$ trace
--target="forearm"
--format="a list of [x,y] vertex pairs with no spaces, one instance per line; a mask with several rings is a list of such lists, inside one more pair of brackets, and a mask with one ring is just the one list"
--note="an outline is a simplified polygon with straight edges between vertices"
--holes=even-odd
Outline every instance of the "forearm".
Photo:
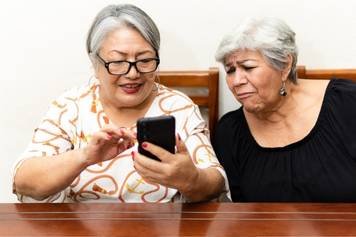
[[186,187],[179,191],[189,200],[193,202],[197,202],[202,201],[209,200],[219,196],[224,190],[225,186],[225,182],[223,177],[217,169],[215,168],[199,169],[198,167],[197,171],[197,175],[193,178],[191,182],[187,183]]
[[14,183],[17,193],[34,198],[34,199],[41,200],[49,196],[59,192],[69,186],[78,175],[87,167],[82,157],[82,150],[74,150],[72,151],[66,152],[56,156],[50,157],[35,157],[25,160],[21,165],[17,171],[14,179]]

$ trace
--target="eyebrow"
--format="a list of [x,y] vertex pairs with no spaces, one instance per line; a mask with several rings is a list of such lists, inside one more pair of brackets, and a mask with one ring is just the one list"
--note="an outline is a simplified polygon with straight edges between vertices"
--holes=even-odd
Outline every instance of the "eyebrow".
[[232,63],[230,62],[225,64],[225,66],[232,66],[232,65],[234,62],[239,65],[240,65],[248,61],[252,61],[256,62],[259,60],[253,59],[244,59],[246,60],[234,61]]
[[[138,56],[148,53],[155,53],[154,51],[150,50],[145,50],[140,52],[136,55]],[[114,52],[121,54],[125,56],[127,55],[127,53],[117,50],[110,50],[109,53]]]

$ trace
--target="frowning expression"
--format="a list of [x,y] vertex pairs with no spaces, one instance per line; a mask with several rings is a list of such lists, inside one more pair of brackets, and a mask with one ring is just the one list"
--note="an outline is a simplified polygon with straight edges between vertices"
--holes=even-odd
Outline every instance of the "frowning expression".
[[260,112],[266,110],[272,109],[280,99],[278,92],[281,86],[283,73],[275,69],[267,63],[263,56],[259,52],[250,50],[238,50],[226,57],[224,65],[227,75],[226,77],[228,86],[235,97],[244,107],[244,109],[250,112]]

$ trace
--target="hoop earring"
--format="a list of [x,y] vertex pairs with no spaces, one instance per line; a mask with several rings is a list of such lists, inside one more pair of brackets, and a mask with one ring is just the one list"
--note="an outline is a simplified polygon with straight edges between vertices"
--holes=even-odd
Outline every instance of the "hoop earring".
[[282,85],[279,91],[280,96],[286,96],[287,95],[286,88],[286,82],[284,81],[282,81]]

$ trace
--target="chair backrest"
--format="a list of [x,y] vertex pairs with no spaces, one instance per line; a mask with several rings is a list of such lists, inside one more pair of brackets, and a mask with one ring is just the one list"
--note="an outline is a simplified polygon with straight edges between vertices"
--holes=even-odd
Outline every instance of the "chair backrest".
[[189,96],[201,109],[204,118],[205,117],[203,111],[207,111],[208,123],[209,129],[211,134],[215,131],[215,127],[218,119],[218,106],[219,72],[218,68],[209,68],[209,70],[181,71],[160,71],[159,74],[160,83],[168,87],[180,90]]
[[309,79],[322,79],[341,78],[350,79],[356,82],[356,69],[308,69],[304,66],[297,66],[297,74],[298,78]]

